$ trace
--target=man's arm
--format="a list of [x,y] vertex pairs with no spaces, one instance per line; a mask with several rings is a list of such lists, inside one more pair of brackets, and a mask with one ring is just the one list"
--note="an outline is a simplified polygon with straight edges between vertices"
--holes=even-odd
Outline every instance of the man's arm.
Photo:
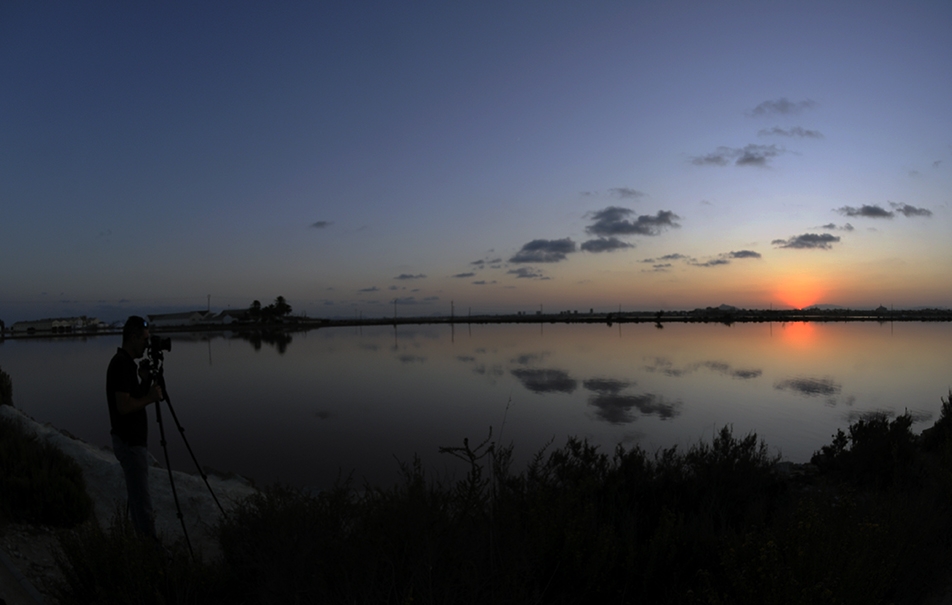
[[157,384],[153,384],[144,396],[139,398],[133,398],[130,393],[117,391],[115,394],[116,398],[116,409],[120,415],[125,415],[143,408],[152,403],[161,401],[164,398],[161,387]]

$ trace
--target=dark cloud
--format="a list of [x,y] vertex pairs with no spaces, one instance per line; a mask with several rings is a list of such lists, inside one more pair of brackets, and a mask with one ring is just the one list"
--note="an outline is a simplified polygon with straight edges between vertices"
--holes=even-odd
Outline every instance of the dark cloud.
[[470,264],[475,266],[479,268],[482,268],[487,265],[491,266],[497,266],[502,262],[502,258],[496,258],[494,259],[481,259],[476,261],[472,261]]
[[932,165],[933,169],[937,169],[940,167],[941,161],[942,160],[937,160],[932,163]]
[[629,382],[610,379],[599,378],[584,380],[583,385],[585,389],[601,394],[606,394],[615,395],[619,393],[623,390],[634,384]]
[[713,259],[705,262],[698,262],[696,261],[691,263],[692,265],[702,267],[712,267],[726,265],[730,264],[729,260],[721,258],[717,259]]
[[841,385],[836,383],[831,377],[816,378],[806,377],[797,377],[776,382],[774,386],[776,390],[785,390],[792,391],[805,396],[813,397],[822,396],[831,397],[840,393],[841,389]]
[[653,258],[645,259],[639,262],[646,263],[655,263],[661,261],[667,261],[686,260],[691,258],[679,253],[673,253],[675,254],[670,254],[657,258]]
[[821,228],[829,230],[833,230],[852,231],[855,229],[850,223],[845,223],[841,228],[834,223],[830,223],[822,226]]
[[457,278],[467,278],[474,277],[476,274],[472,272],[467,272],[465,273],[461,273],[453,275],[452,277]]
[[726,255],[730,258],[736,259],[753,258],[760,258],[763,256],[761,254],[755,251],[747,250],[741,250],[739,251],[732,251]]
[[786,152],[786,150],[775,145],[762,145],[750,144],[742,148],[732,148],[721,146],[716,151],[703,156],[696,156],[691,159],[691,164],[702,166],[706,165],[725,166],[732,162],[737,166],[766,166],[769,160]]
[[812,108],[817,104],[809,99],[797,102],[793,102],[784,97],[774,100],[770,100],[762,102],[753,109],[748,111],[747,115],[751,117],[756,117],[778,115],[795,115],[800,114],[803,110]]
[[844,206],[837,209],[837,212],[849,217],[880,218],[885,218],[890,219],[894,217],[894,213],[883,208],[877,205],[864,205],[858,208],[850,206]]
[[544,274],[532,268],[526,267],[510,270],[506,273],[516,275],[516,278],[531,279],[544,279]]
[[364,293],[368,293],[375,292],[379,291],[379,287],[374,286],[373,287],[365,288],[358,290],[358,292]]
[[417,275],[409,274],[401,274],[393,279],[402,280],[411,280],[427,278],[425,274],[415,274]]
[[638,190],[627,187],[621,187],[617,188],[612,188],[608,190],[610,194],[623,199],[637,199],[646,196],[646,194]]
[[794,236],[786,240],[778,239],[772,241],[772,244],[780,248],[805,249],[831,249],[831,244],[836,243],[840,241],[840,237],[829,234],[821,234],[807,233],[798,236]]
[[330,221],[317,221],[309,226],[316,229],[323,229],[330,226],[334,223]]
[[580,248],[584,251],[596,253],[605,252],[609,252],[621,249],[634,248],[634,245],[622,241],[614,237],[608,238],[600,238],[586,241],[581,244]]
[[522,383],[525,388],[537,394],[557,392],[568,393],[574,392],[578,385],[577,381],[569,376],[565,371],[553,369],[520,369],[511,370],[512,374]]
[[670,211],[659,211],[655,216],[647,215],[642,215],[633,221],[626,219],[635,212],[626,208],[610,206],[602,210],[592,213],[591,218],[595,221],[585,230],[591,234],[605,237],[623,235],[648,235],[652,236],[660,234],[664,229],[681,227],[675,221],[681,218]]
[[795,137],[821,139],[825,137],[819,131],[813,130],[808,130],[798,126],[788,129],[784,129],[776,126],[771,129],[762,129],[758,131],[758,136],[776,136]]
[[508,260],[509,262],[518,263],[546,263],[559,262],[566,259],[566,255],[577,251],[575,242],[569,238],[554,240],[537,239],[525,244],[519,252]]
[[908,204],[889,203],[895,210],[895,211],[900,213],[907,217],[923,216],[926,217],[932,216],[932,211],[925,208],[917,208]]
[[656,415],[663,419],[673,418],[679,414],[680,402],[667,403],[662,396],[647,393],[634,395],[610,394],[600,394],[589,398],[589,405],[597,408],[596,415],[601,419],[613,424],[626,424],[636,420],[636,415],[632,413],[635,409],[643,415]]

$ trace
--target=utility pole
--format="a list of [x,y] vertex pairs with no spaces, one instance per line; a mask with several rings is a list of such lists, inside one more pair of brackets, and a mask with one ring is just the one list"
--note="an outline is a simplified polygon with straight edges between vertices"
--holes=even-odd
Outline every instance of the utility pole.
[[455,301],[451,300],[451,322],[455,317],[455,309],[454,302]]

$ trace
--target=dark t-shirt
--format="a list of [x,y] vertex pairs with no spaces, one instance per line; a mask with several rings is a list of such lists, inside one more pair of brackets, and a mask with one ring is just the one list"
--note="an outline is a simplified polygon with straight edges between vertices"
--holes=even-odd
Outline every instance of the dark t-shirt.
[[116,392],[128,393],[134,398],[140,398],[146,394],[149,386],[147,382],[140,382],[136,362],[125,350],[120,347],[110,362],[107,372],[107,397],[111,426],[111,433],[117,436],[131,446],[146,446],[148,431],[146,409],[144,408],[125,415],[119,414],[116,404]]

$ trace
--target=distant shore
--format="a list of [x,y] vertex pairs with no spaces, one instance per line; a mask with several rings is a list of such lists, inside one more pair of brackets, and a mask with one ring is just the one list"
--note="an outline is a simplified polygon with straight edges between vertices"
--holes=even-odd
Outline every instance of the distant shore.
[[[952,310],[943,309],[889,310],[883,308],[868,310],[841,309],[767,310],[739,309],[723,306],[687,311],[625,312],[592,312],[564,311],[553,313],[533,313],[431,316],[333,319],[290,316],[271,322],[191,323],[179,325],[153,326],[152,332],[277,331],[305,331],[315,329],[338,327],[382,326],[441,324],[460,325],[477,324],[507,324],[578,323],[582,324],[651,323],[661,326],[666,323],[720,323],[726,325],[738,323],[831,322],[952,322]],[[0,338],[20,339],[37,338],[83,337],[121,334],[121,328],[110,327],[67,331],[12,332],[9,328],[0,334]]]

